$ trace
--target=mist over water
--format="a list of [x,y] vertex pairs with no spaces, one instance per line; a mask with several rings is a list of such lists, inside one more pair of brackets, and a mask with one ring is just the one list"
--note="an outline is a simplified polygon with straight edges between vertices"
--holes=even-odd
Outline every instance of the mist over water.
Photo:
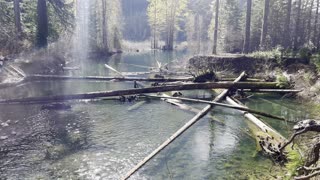
[[75,26],[75,31],[73,37],[73,58],[76,62],[80,63],[87,59],[90,47],[89,46],[89,32],[90,12],[90,0],[78,0],[76,1]]

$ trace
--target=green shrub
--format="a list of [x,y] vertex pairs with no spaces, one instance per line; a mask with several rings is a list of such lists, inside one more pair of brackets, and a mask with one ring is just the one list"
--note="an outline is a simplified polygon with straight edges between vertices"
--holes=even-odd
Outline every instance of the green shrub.
[[278,74],[276,78],[277,86],[280,88],[287,88],[291,87],[291,84],[287,77],[282,74]]

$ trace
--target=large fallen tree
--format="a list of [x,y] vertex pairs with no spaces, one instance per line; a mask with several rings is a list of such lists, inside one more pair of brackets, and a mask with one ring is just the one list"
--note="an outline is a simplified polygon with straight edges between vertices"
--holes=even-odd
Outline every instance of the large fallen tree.
[[0,100],[0,104],[7,103],[23,103],[34,102],[55,101],[75,100],[80,99],[90,99],[106,97],[132,95],[136,94],[153,93],[173,91],[187,90],[206,89],[215,89],[213,88],[226,89],[230,88],[239,89],[266,89],[264,88],[273,89],[279,89],[277,83],[263,82],[215,82],[211,83],[194,83],[179,85],[161,86],[144,88],[132,89],[121,90],[107,91],[103,91],[86,93],[78,94],[62,95],[43,97],[31,97],[19,99]]

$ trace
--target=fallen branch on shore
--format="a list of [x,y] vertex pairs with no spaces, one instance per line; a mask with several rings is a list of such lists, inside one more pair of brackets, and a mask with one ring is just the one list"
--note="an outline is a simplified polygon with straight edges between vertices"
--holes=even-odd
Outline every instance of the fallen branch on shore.
[[22,103],[31,102],[54,101],[63,101],[67,100],[86,99],[90,99],[106,97],[119,96],[139,94],[150,93],[166,92],[171,91],[190,90],[203,89],[223,88],[228,89],[226,88],[245,89],[256,89],[273,88],[277,89],[277,83],[269,83],[254,82],[256,83],[250,82],[215,82],[211,83],[193,83],[181,85],[164,86],[133,89],[106,91],[92,92],[80,94],[61,95],[44,97],[33,97],[18,99],[0,100],[0,104],[7,103]]
[[[168,139],[164,142],[156,149],[143,160],[138,164],[126,175],[122,179],[126,180],[127,179],[130,177],[145,164],[149,161],[156,155],[160,152],[167,146],[172,142],[184,132],[188,129],[194,124],[207,114],[213,107],[212,105],[208,105],[203,109],[193,118],[189,121],[181,128]],[[227,90],[229,89],[225,90],[218,96],[213,100],[213,102],[217,102],[222,100],[228,94],[229,90]],[[244,72],[233,82],[236,83],[242,79],[246,76],[245,72]]]
[[242,107],[225,104],[216,102],[202,100],[186,98],[174,97],[167,97],[157,96],[147,95],[147,97],[159,98],[174,99],[185,101],[200,103],[203,103],[212,105],[221,106],[223,107],[235,109],[245,111],[256,114],[271,118],[280,120],[284,121],[288,121],[283,117],[281,117],[270,114],[255,110],[247,108],[248,107]]

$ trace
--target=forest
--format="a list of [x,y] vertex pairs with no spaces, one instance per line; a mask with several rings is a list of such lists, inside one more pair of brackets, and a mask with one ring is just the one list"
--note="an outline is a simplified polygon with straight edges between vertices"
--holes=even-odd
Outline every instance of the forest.
[[303,179],[320,179],[320,104],[320,0],[0,0],[0,179]]

